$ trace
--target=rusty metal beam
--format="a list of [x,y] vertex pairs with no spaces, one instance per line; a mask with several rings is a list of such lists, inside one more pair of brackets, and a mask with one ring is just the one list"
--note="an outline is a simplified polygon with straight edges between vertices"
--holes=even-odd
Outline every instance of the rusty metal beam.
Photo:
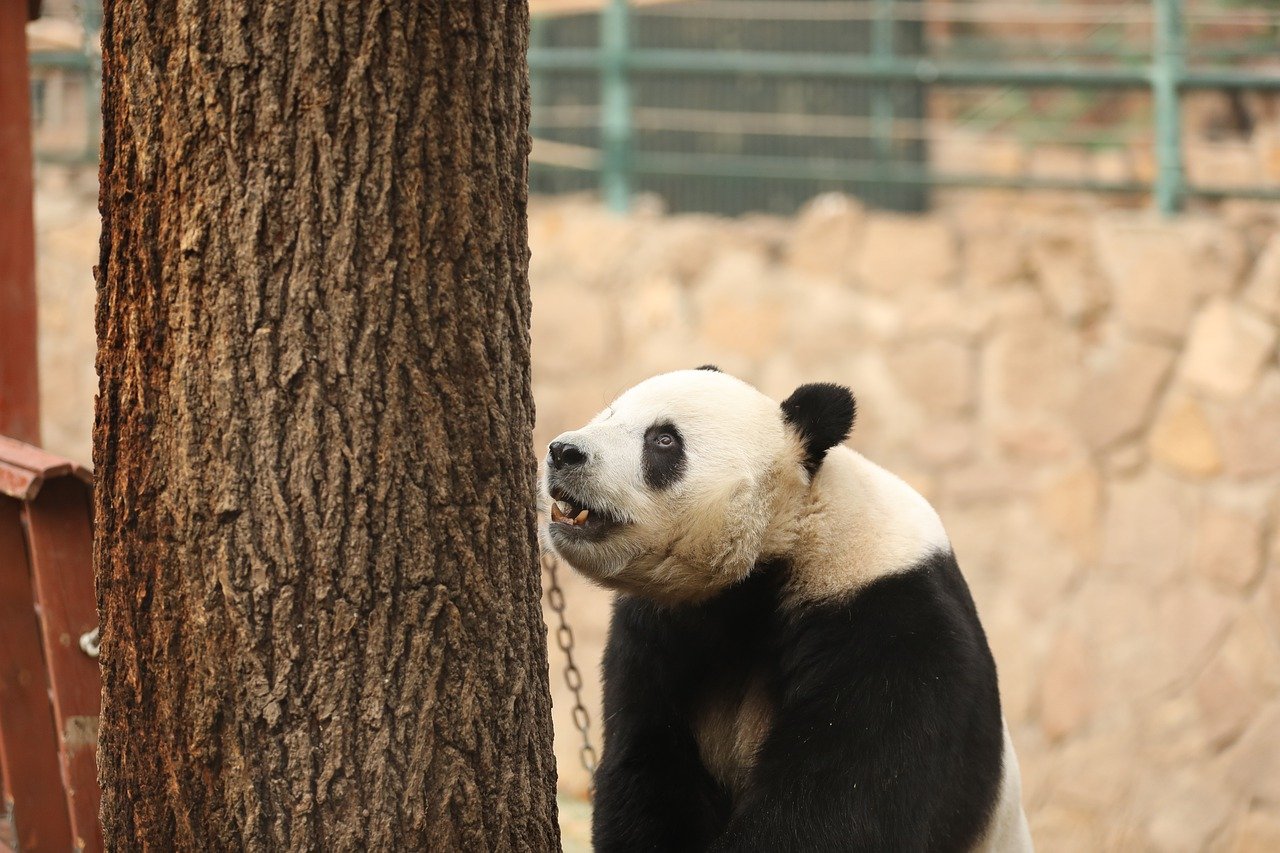
[[36,335],[36,312],[32,153],[29,87],[25,27],[29,15],[39,7],[24,0],[0,0],[0,432],[34,444],[40,443]]
[[43,635],[45,660],[48,670],[61,771],[75,848],[86,853],[98,853],[104,849],[98,815],[100,797],[96,769],[96,752],[101,689],[98,662],[81,650],[80,638],[98,626],[92,567],[91,499],[89,487],[74,477],[64,476],[46,481],[36,499],[23,504],[33,588]]
[[81,465],[0,435],[0,757],[3,761],[7,795],[12,801],[12,826],[0,825],[0,849],[101,851],[102,839],[97,814],[100,797],[96,778],[95,751],[101,686],[97,662],[81,651],[79,638],[97,625],[92,568],[91,474]]
[[54,455],[34,446],[0,435],[0,493],[21,501],[33,501],[38,495],[41,487],[46,481],[68,475],[87,485],[92,485],[92,474],[86,468],[72,461]]
[[25,538],[21,519],[22,503],[0,495],[0,650],[0,747],[9,781],[13,826],[7,828],[14,847],[24,851],[39,850],[64,851],[72,849],[72,836],[65,792],[61,780],[57,748],[58,743],[41,640],[41,627],[35,610]]

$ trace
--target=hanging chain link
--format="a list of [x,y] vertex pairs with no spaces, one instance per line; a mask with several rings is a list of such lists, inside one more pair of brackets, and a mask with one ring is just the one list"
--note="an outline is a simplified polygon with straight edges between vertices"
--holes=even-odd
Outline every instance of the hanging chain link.
[[552,552],[544,552],[540,558],[541,565],[547,576],[546,594],[548,603],[557,616],[556,641],[565,657],[564,680],[574,697],[572,719],[582,738],[579,754],[581,764],[588,773],[593,785],[598,756],[590,740],[590,717],[582,697],[583,678],[573,658],[574,635],[566,620],[564,595],[558,580],[559,559]]

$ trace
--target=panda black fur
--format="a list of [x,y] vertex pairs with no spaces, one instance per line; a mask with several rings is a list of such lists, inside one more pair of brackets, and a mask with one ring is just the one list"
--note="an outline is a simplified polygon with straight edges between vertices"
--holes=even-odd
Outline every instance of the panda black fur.
[[853,396],[839,385],[804,385],[780,405],[741,381],[708,367],[657,376],[626,392],[589,424],[552,442],[546,484],[554,505],[547,535],[554,550],[591,579],[618,590],[604,660],[604,750],[596,778],[593,842],[597,851],[1030,850],[1031,844],[1021,806],[1017,762],[1001,715],[995,666],[973,603],[936,512],[907,484],[842,445],[855,417]]

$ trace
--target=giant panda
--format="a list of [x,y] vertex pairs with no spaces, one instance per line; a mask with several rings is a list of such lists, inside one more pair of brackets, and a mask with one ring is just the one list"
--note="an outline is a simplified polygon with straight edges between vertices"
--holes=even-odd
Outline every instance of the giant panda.
[[551,441],[544,484],[550,519],[543,532],[554,551],[589,579],[617,591],[604,656],[603,754],[595,778],[593,840],[596,851],[1028,851],[1032,845],[1021,805],[1019,768],[1001,712],[995,665],[976,611],[939,518],[926,500],[900,479],[841,444],[852,430],[856,401],[847,388],[807,383],[779,404],[745,382],[709,366],[655,376],[626,391],[588,424]]

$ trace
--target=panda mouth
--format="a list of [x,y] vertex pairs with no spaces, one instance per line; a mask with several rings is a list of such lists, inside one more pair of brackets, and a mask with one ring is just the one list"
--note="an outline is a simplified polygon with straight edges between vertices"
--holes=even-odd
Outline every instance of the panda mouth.
[[557,487],[550,490],[552,501],[550,509],[551,526],[552,530],[570,531],[593,534],[600,534],[622,523],[604,509],[591,506],[585,501],[570,494],[562,488]]

